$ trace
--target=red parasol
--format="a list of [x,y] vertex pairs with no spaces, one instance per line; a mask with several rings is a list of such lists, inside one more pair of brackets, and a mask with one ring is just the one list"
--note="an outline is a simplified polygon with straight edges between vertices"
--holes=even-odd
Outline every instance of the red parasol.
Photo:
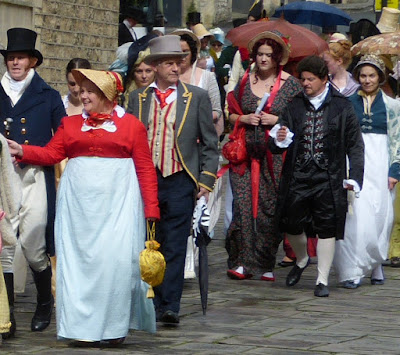
[[277,30],[287,37],[289,38],[290,54],[290,60],[311,55],[317,55],[322,53],[328,49],[328,44],[315,33],[301,26],[292,24],[281,18],[277,20],[262,20],[245,24],[230,30],[227,34],[226,38],[230,40],[235,46],[247,48],[248,43],[258,34],[265,31]]

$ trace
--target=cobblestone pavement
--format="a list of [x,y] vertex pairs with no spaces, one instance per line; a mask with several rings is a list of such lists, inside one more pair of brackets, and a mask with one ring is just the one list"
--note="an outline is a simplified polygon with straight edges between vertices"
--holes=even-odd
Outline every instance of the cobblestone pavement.
[[[33,283],[29,283],[25,294],[18,296],[16,304],[17,334],[15,338],[4,341],[0,353],[5,354],[53,354],[57,353],[74,354],[98,353],[103,354],[119,353],[126,354],[285,354],[400,354],[400,269],[385,267],[386,283],[382,286],[370,286],[370,279],[364,279],[361,287],[353,291],[336,287],[334,273],[331,274],[330,298],[317,298],[312,295],[316,276],[316,265],[312,264],[305,271],[299,284],[290,289],[285,286],[285,278],[290,268],[276,267],[276,282],[261,281],[256,279],[241,281],[229,280],[226,275],[226,255],[222,230],[222,218],[220,218],[215,238],[208,247],[210,276],[209,297],[207,315],[203,317],[197,280],[188,280],[185,285],[179,326],[169,327],[158,324],[157,334],[149,334],[142,332],[131,332],[122,346],[118,348],[73,348],[64,342],[57,341],[55,321],[43,333],[31,333],[30,322],[34,309]],[[283,256],[280,250],[278,260]]]

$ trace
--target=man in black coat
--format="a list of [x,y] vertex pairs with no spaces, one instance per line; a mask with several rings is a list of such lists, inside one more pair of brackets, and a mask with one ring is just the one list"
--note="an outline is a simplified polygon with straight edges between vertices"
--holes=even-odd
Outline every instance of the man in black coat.
[[118,47],[125,43],[137,41],[138,37],[134,27],[139,23],[143,22],[145,19],[144,14],[142,10],[136,7],[131,6],[127,8],[123,15],[123,21],[119,24],[118,35]]
[[[319,238],[317,247],[318,263],[318,275],[314,296],[325,297],[329,296],[328,277],[334,254],[336,239],[343,239],[345,220],[347,209],[347,190],[354,190],[357,195],[362,186],[364,165],[364,146],[358,121],[351,103],[328,83],[328,70],[323,60],[315,55],[304,59],[299,63],[297,68],[304,91],[297,95],[285,110],[279,120],[280,128],[277,132],[275,140],[269,139],[270,148],[275,152],[282,151],[285,146],[277,147],[285,141],[288,145],[287,153],[283,167],[279,190],[276,216],[280,231],[285,232],[296,255],[296,264],[288,274],[286,282],[287,286],[294,286],[300,279],[302,273],[309,263],[307,252],[307,238],[304,232],[306,225],[311,221],[315,233]],[[288,129],[295,135],[291,143]],[[346,155],[349,160],[349,173],[346,166]]]

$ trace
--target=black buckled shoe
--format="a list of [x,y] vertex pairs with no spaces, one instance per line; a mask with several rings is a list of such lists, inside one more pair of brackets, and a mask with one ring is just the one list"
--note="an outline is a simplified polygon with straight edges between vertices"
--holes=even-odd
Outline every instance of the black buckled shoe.
[[327,286],[321,283],[317,284],[314,291],[314,295],[317,297],[328,297],[329,295],[329,290]]
[[300,279],[303,272],[308,266],[310,263],[310,259],[308,259],[306,266],[303,268],[301,268],[297,265],[294,266],[291,270],[287,276],[286,281],[286,285],[290,287],[296,285]]

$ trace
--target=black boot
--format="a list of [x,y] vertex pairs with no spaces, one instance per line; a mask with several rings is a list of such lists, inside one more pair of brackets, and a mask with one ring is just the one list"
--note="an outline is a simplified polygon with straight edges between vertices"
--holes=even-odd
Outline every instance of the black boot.
[[4,277],[7,293],[10,312],[10,318],[11,326],[9,332],[5,333],[2,333],[2,337],[3,339],[7,339],[15,336],[16,326],[16,322],[14,316],[14,282],[13,273],[3,273]]
[[34,280],[37,290],[37,305],[35,313],[32,319],[31,326],[31,331],[41,331],[47,328],[50,323],[52,311],[54,306],[54,299],[51,292],[51,277],[52,275],[51,268],[49,265],[44,271],[40,272],[33,271],[33,276]]

